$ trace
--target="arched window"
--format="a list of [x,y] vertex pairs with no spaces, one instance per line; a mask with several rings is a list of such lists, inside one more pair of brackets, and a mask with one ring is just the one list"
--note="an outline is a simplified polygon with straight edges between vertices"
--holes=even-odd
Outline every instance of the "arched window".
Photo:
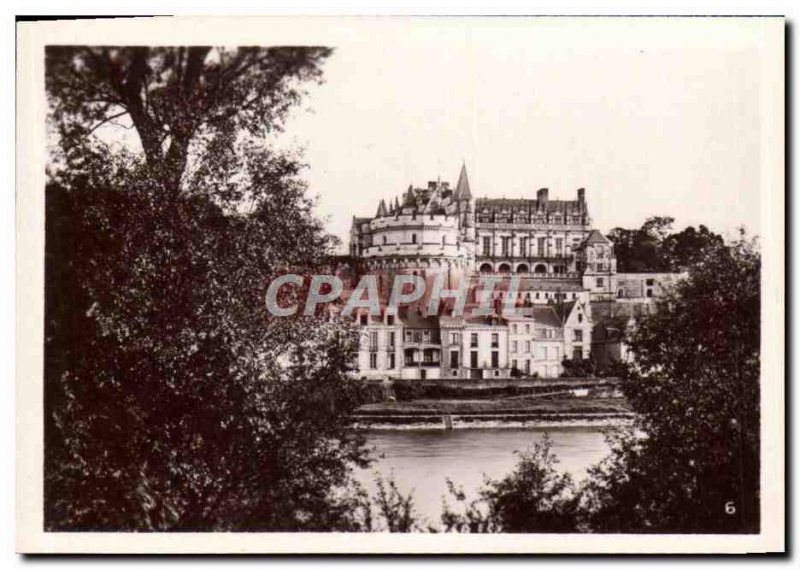
[[498,272],[505,273],[511,272],[511,266],[506,263],[502,263],[498,268]]
[[519,273],[526,273],[530,272],[529,266],[526,263],[522,263],[517,266],[516,272]]
[[481,273],[491,273],[493,270],[492,265],[488,263],[485,263],[480,266],[480,269],[479,269]]
[[534,271],[535,274],[545,274],[547,273],[547,269],[546,265],[542,264],[539,264],[535,266]]

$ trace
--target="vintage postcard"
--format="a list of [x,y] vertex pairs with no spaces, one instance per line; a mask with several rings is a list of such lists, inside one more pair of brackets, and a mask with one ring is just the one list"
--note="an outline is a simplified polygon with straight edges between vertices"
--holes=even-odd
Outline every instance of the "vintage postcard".
[[784,18],[358,17],[159,17],[17,23],[17,547],[20,552],[371,553],[757,553],[784,551]]

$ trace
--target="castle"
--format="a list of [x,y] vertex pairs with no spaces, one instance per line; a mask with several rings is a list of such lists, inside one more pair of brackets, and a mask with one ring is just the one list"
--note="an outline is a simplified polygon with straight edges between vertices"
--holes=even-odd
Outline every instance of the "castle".
[[409,186],[401,198],[379,202],[375,217],[353,217],[350,238],[350,255],[362,263],[366,271],[380,275],[415,274],[428,280],[443,275],[450,289],[486,275],[518,276],[519,289],[493,292],[495,301],[513,301],[519,308],[515,316],[504,317],[500,310],[488,316],[472,317],[443,313],[432,317],[413,310],[378,315],[357,314],[363,332],[359,355],[359,376],[368,379],[478,379],[520,377],[559,377],[572,362],[585,361],[601,366],[626,356],[622,334],[637,313],[647,312],[664,287],[681,276],[677,274],[618,274],[613,244],[592,226],[584,187],[577,190],[576,200],[551,199],[547,188],[538,189],[535,199],[474,198],[466,169],[463,165],[454,189],[448,182],[432,181],[424,188]]

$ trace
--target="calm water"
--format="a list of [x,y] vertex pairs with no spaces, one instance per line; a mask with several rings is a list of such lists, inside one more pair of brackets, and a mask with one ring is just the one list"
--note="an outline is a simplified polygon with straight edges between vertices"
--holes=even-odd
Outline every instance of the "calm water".
[[[368,469],[358,472],[358,479],[370,490],[374,489],[374,476],[376,472],[385,478],[393,473],[401,491],[405,493],[413,490],[415,510],[432,522],[438,522],[442,507],[442,497],[447,495],[446,478],[450,478],[465,489],[468,497],[475,497],[475,490],[480,487],[484,473],[493,478],[499,478],[511,472],[517,461],[513,451],[526,449],[542,439],[546,430],[524,429],[462,429],[448,430],[375,431],[368,433],[368,443],[381,458]],[[571,427],[547,428],[553,444],[552,449],[560,461],[557,467],[579,481],[585,477],[586,469],[606,456],[608,449],[602,434],[597,428]]]

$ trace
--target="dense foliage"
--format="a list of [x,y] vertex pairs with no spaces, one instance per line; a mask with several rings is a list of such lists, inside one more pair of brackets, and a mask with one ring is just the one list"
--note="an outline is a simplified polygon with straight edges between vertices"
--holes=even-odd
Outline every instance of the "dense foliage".
[[760,256],[752,243],[742,239],[731,244],[708,247],[704,258],[693,266],[688,278],[657,302],[657,312],[639,322],[629,342],[636,362],[623,371],[623,389],[637,415],[634,431],[617,436],[611,457],[594,471],[586,495],[593,529],[605,531],[700,532],[758,532],[759,524],[760,456]]
[[552,442],[546,435],[543,442],[519,454],[520,458],[513,472],[499,480],[486,479],[477,499],[468,502],[464,491],[448,481],[451,496],[459,506],[458,511],[446,504],[442,516],[442,523],[444,531],[480,533],[567,533],[577,531],[577,513],[578,497],[571,475],[557,472],[558,459],[551,451]]
[[578,485],[555,468],[556,461],[547,442],[523,453],[515,470],[499,480],[486,480],[476,500],[468,501],[463,491],[451,484],[451,494],[459,508],[444,507],[441,527],[447,531],[487,532],[740,533],[759,532],[760,523],[760,257],[755,243],[742,237],[733,243],[706,246],[702,258],[691,267],[688,276],[657,301],[655,313],[639,319],[627,342],[635,355],[635,364],[616,364],[614,372],[622,378],[622,387],[636,418],[630,426],[609,431],[610,456],[591,469],[586,480]]
[[672,232],[673,217],[652,217],[647,219],[641,228],[635,229],[614,228],[607,236],[613,242],[619,272],[641,272],[682,271],[702,259],[706,248],[724,244],[722,237],[701,224],[697,230],[691,226],[679,232]]
[[[346,414],[358,403],[359,389],[349,377],[357,344],[357,333],[345,324],[317,318],[273,318],[264,309],[264,293],[271,276],[288,266],[312,267],[324,261],[334,245],[315,216],[299,174],[301,165],[295,155],[276,152],[256,134],[272,129],[297,97],[299,82],[319,75],[326,49],[74,48],[48,48],[47,79],[55,141],[46,192],[45,440],[45,526],[51,530],[125,529],[264,530],[353,528],[352,504],[339,490],[348,482],[350,468],[366,460],[361,439],[346,428]],[[129,117],[144,151],[99,140],[91,133],[119,114]]]

